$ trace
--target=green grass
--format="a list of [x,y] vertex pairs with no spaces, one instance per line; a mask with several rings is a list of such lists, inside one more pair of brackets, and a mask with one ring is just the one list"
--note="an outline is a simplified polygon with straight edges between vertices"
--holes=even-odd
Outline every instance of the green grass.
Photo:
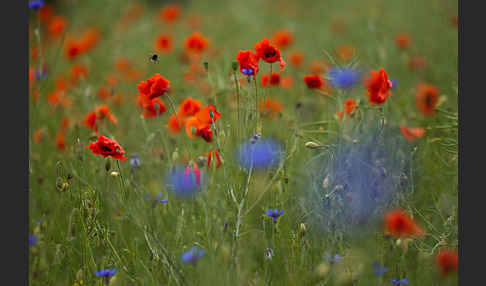
[[[66,93],[74,102],[71,109],[51,109],[46,99],[58,75],[68,76],[70,65],[58,43],[46,41],[45,31],[41,29],[41,40],[46,46],[45,62],[49,68],[49,76],[44,81],[34,83],[34,89],[41,89],[38,103],[29,103],[29,200],[30,232],[39,238],[38,244],[30,246],[29,269],[30,285],[102,285],[102,280],[93,274],[97,270],[115,266],[119,269],[109,285],[392,285],[390,279],[407,278],[410,285],[457,285],[457,275],[441,280],[434,259],[441,246],[458,247],[457,209],[458,171],[457,161],[458,45],[457,29],[448,24],[449,18],[457,14],[457,1],[336,1],[201,1],[182,5],[182,20],[171,28],[155,21],[158,6],[151,2],[139,2],[145,8],[142,17],[122,32],[116,29],[120,15],[133,1],[106,1],[84,1],[56,6],[56,11],[66,16],[69,24],[68,32],[78,36],[86,26],[98,26],[102,31],[101,41],[92,51],[74,61],[88,66],[88,77]],[[295,34],[294,45],[281,52],[288,65],[280,74],[294,76],[291,89],[258,87],[259,96],[272,96],[284,105],[281,115],[272,119],[259,118],[263,126],[262,138],[278,138],[285,154],[278,165],[266,171],[250,171],[240,168],[234,155],[238,145],[255,133],[255,115],[245,124],[236,120],[235,93],[231,63],[240,49],[252,49],[254,44],[282,27],[290,30]],[[191,139],[183,132],[174,136],[167,130],[167,121],[172,112],[166,99],[167,112],[157,118],[143,119],[134,101],[137,95],[137,82],[121,81],[115,90],[125,100],[120,106],[100,100],[96,93],[120,56],[130,59],[141,71],[143,80],[157,72],[171,81],[171,97],[177,105],[189,95],[205,104],[214,104],[222,116],[216,123],[220,133],[211,144],[199,138]],[[386,103],[384,135],[375,142],[370,137],[378,133],[381,110],[369,107],[362,84],[343,95],[337,95],[340,103],[307,89],[301,78],[310,72],[307,67],[312,60],[330,60],[324,51],[336,58],[335,51],[341,44],[351,44],[358,52],[354,59],[365,72],[383,67],[399,83]],[[370,158],[390,162],[385,192],[393,193],[393,200],[369,206],[370,220],[358,226],[349,221],[344,224],[338,214],[348,216],[358,209],[335,200],[323,208],[322,180],[343,164],[339,158],[370,147]],[[184,157],[194,161],[216,146],[220,144],[224,163],[219,169],[201,168],[207,178],[207,187],[194,200],[180,200],[169,192],[165,184],[167,171]],[[99,133],[117,140],[129,156],[137,152],[142,163],[139,169],[131,173],[129,161],[117,163],[84,149],[93,134],[81,123],[86,113],[102,103],[108,104],[119,121],[117,126],[104,124]],[[203,73],[198,80],[212,87],[206,92],[183,79],[189,65],[178,60],[185,39],[192,31],[183,24],[190,13],[199,13],[203,21],[199,30],[211,41],[210,51],[199,62],[209,62],[209,73]],[[406,252],[396,239],[385,237],[382,230],[383,211],[398,206],[408,211],[427,232],[427,236],[410,241]],[[425,118],[415,107],[415,87],[422,81],[439,86],[442,102],[436,115]],[[157,65],[147,60],[158,32],[170,32],[174,38],[174,52],[161,55]],[[361,115],[338,123],[334,115],[347,97],[359,101]],[[406,142],[398,127],[402,124],[427,128],[426,135],[414,143]],[[242,114],[254,115],[254,86],[241,86]],[[54,143],[62,116],[68,116],[72,123],[66,134],[66,151],[59,151]],[[181,254],[195,245],[205,249],[205,256],[195,265],[181,263]],[[405,30],[413,37],[410,48],[404,52],[395,47],[394,36]],[[410,72],[407,61],[412,55],[427,58],[428,68],[421,72]],[[297,68],[289,64],[287,53],[295,49],[301,50],[305,57],[305,67]],[[262,213],[270,207],[286,210],[276,224]],[[329,28],[334,19],[344,20],[348,30],[340,35]],[[166,204],[152,204],[144,195],[160,193],[170,201]],[[379,261],[390,270],[380,279],[373,274],[374,261]],[[310,141],[331,145],[329,149],[308,149],[304,144]],[[337,253],[344,257],[342,262],[330,265],[326,255]],[[32,137],[39,128],[45,129],[43,141],[35,144]],[[32,32],[37,28],[36,14],[30,11]],[[362,176],[368,179],[373,173],[361,165]],[[267,73],[271,67],[260,61],[260,73]],[[265,259],[266,248],[273,248],[272,260]],[[359,143],[349,143],[348,137],[360,139]],[[39,62],[31,60],[29,65],[35,69]],[[236,129],[244,130],[243,136],[237,136]],[[336,226],[323,228],[324,221]],[[37,41],[33,33],[31,45]]]

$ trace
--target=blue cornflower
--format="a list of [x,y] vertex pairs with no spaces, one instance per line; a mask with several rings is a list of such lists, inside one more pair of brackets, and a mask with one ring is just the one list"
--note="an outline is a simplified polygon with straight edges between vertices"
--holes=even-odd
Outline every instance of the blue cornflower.
[[340,254],[335,254],[334,257],[330,257],[332,256],[329,254],[328,255],[328,259],[330,262],[332,264],[340,262],[342,262],[342,256],[338,255]]
[[228,223],[229,224],[227,220],[224,225],[224,231],[226,231],[228,227]]
[[265,212],[266,215],[272,218],[274,222],[276,222],[279,216],[283,215],[285,211],[281,210],[279,212],[277,208],[274,209],[269,209],[266,211]]
[[[167,203],[168,201],[168,199],[165,199],[161,200],[160,198],[162,197],[162,193],[160,191],[158,195],[154,200],[154,202]],[[151,194],[146,194],[146,197],[150,199],[151,199],[153,198],[149,195]]]
[[374,271],[376,276],[380,276],[385,274],[388,270],[388,269],[384,267],[379,265],[379,262],[375,262],[375,269]]
[[360,76],[359,72],[352,68],[338,67],[331,67],[328,73],[328,78],[331,85],[337,88],[344,89],[349,89],[353,87],[360,82]]
[[34,235],[29,235],[29,245],[31,246],[36,244],[38,240],[38,238]]
[[103,269],[99,271],[95,271],[95,275],[99,277],[103,277],[107,279],[108,279],[112,276],[117,272],[117,268],[115,267],[112,269]]
[[43,7],[44,6],[44,2],[41,0],[34,0],[30,2],[29,3],[29,8],[32,10],[36,11]]
[[408,284],[408,280],[405,278],[401,279],[393,279],[391,280],[392,284],[397,285],[406,285]]
[[137,168],[141,165],[139,157],[136,153],[134,154],[130,157],[130,164],[131,168]]
[[242,68],[241,72],[242,70],[242,74],[243,73],[248,76],[253,75],[254,75],[254,70],[251,68],[246,69],[248,68]]
[[201,172],[197,166],[198,165],[188,166],[185,169],[181,167],[174,167],[168,175],[167,180],[168,184],[168,188],[174,192],[177,195],[181,197],[188,197],[193,195],[197,192],[201,190],[202,182],[202,177]]
[[182,254],[181,259],[182,262],[190,262],[194,264],[200,259],[204,256],[204,250],[201,249],[195,246],[188,251]]
[[238,160],[241,165],[246,168],[266,168],[278,163],[280,158],[281,148],[277,143],[272,140],[261,140],[257,141],[253,141],[245,143],[240,146],[238,150]]
[[392,83],[391,89],[393,89],[397,87],[398,85],[398,81],[396,79],[392,79],[390,80]]

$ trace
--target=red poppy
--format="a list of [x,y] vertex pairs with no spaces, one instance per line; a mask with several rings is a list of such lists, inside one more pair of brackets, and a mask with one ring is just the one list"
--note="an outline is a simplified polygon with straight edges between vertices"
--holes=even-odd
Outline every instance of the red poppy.
[[210,168],[213,155],[216,159],[216,168],[219,168],[221,165],[221,160],[219,155],[217,149],[212,149],[214,150],[211,150],[207,153],[205,154],[207,158],[207,168]]
[[181,128],[180,124],[179,126],[179,121],[180,121],[182,125],[182,121],[180,117],[178,122],[178,118],[176,118],[176,115],[172,115],[169,117],[168,124],[168,128],[170,132],[175,133],[176,133],[180,132]]
[[289,60],[291,64],[297,67],[301,66],[304,60],[304,57],[302,52],[298,51],[291,51],[289,55]]
[[441,273],[442,277],[444,277],[450,274],[458,271],[458,253],[457,249],[445,248],[439,251],[436,257],[436,263]]
[[144,110],[143,111],[142,116],[146,118],[152,118],[158,115],[160,115],[167,111],[166,107],[161,99],[157,97],[149,101],[144,103],[142,106]]
[[164,93],[168,91],[169,87],[170,81],[161,76],[160,74],[156,73],[156,74],[145,81],[142,81],[137,85],[138,91],[148,97],[148,99],[152,99],[156,97],[162,96]]
[[85,117],[83,121],[83,124],[90,129],[96,132],[98,132],[97,119],[97,117],[96,112],[92,111],[93,112],[89,112]]
[[111,92],[105,87],[101,87],[98,89],[98,93],[97,93],[100,98],[100,99],[104,100],[108,99],[111,95]]
[[424,128],[414,127],[415,128],[411,127],[400,126],[400,129],[402,133],[406,139],[407,140],[411,142],[415,141],[417,139],[422,138],[425,133],[426,132]]
[[186,133],[190,138],[197,137],[201,137],[208,142],[212,142],[212,131],[210,127],[212,123],[216,122],[220,118],[220,114],[213,105],[208,105],[203,108],[199,111],[193,116],[188,117],[184,124],[185,124]]
[[405,50],[409,47],[410,43],[410,37],[408,33],[403,32],[398,34],[397,34],[395,38],[395,41],[397,45],[400,49]]
[[267,38],[263,38],[261,42],[257,42],[254,46],[254,49],[257,56],[259,58],[266,62],[271,63],[278,61],[280,62],[280,70],[283,70],[285,66],[285,63],[280,54],[280,52],[275,46],[271,45]]
[[253,53],[252,50],[239,50],[236,59],[238,62],[240,70],[241,73],[247,76],[253,75],[254,77],[258,72],[258,64],[259,60],[258,56]]
[[323,86],[324,82],[322,78],[318,75],[306,75],[303,79],[305,83],[309,89],[319,89]]
[[180,16],[180,9],[179,5],[175,4],[171,5],[168,5],[163,8],[159,10],[158,15],[159,20],[166,23],[171,23],[177,21]]
[[100,135],[96,142],[92,142],[87,146],[85,146],[86,149],[90,149],[94,154],[98,154],[104,157],[110,156],[121,161],[125,161],[127,159],[124,155],[125,153],[124,149],[116,141],[104,136]]
[[415,96],[416,105],[418,109],[423,115],[428,116],[435,114],[435,107],[439,100],[439,91],[437,86],[426,84],[419,84],[417,87],[416,98]]
[[355,115],[353,114],[356,109],[356,102],[355,100],[350,98],[345,101],[344,106],[345,109],[344,110],[346,114],[351,115],[351,117]]
[[48,23],[54,15],[54,9],[52,5],[50,4],[45,4],[44,6],[40,8],[38,15],[41,22]]
[[154,49],[159,52],[168,52],[172,51],[172,38],[170,35],[164,34],[160,34],[156,39],[154,43]]
[[392,210],[385,214],[385,234],[394,236],[399,237],[418,236],[422,236],[426,233],[421,227],[417,225],[415,221],[412,219],[410,215],[402,210],[396,209],[398,210]]
[[424,71],[427,67],[427,63],[426,59],[421,57],[415,56],[416,57],[412,57],[409,61],[409,67],[411,71]]
[[83,124],[87,127],[96,132],[98,132],[98,122],[106,118],[107,119],[112,123],[113,123],[115,126],[118,122],[116,118],[111,112],[109,106],[105,105],[101,105],[97,107],[93,110],[94,111],[88,113],[85,117],[83,121]]
[[66,145],[65,140],[65,133],[61,131],[59,131],[57,136],[56,137],[56,146],[58,149],[62,151],[65,150]]
[[272,98],[268,98],[264,100],[266,101],[260,101],[260,113],[264,116],[271,118],[278,116],[282,111],[283,108],[281,103],[278,101]]
[[185,48],[188,54],[193,54],[198,55],[200,54],[206,50],[210,43],[208,39],[203,36],[200,32],[195,32],[186,38],[185,43]]
[[392,81],[388,80],[388,76],[384,70],[380,67],[379,72],[370,71],[370,77],[364,80],[364,84],[367,90],[366,96],[368,97],[370,104],[380,104],[384,103],[391,94],[389,90],[392,86]]
[[198,112],[195,115],[199,122],[204,125],[209,125],[218,120],[221,116],[221,115],[216,109],[214,105],[207,105]]
[[54,38],[58,38],[63,35],[62,34],[67,24],[67,21],[65,17],[61,16],[56,16],[51,19],[49,23],[48,30],[49,36]]
[[80,79],[85,79],[87,75],[88,72],[86,66],[81,64],[77,64],[72,66],[70,71],[71,77],[71,85],[75,85]]
[[294,37],[292,32],[288,30],[282,29],[284,30],[279,30],[275,32],[272,38],[272,42],[280,49],[284,49],[291,45],[293,43],[293,39]]
[[109,87],[113,87],[117,85],[118,84],[118,80],[117,76],[116,76],[112,74],[111,74],[107,76],[105,80],[106,81],[106,85],[111,86]]
[[190,97],[187,97],[181,104],[179,108],[177,114],[183,117],[195,115],[196,113],[200,111],[202,106],[200,101],[194,99]]
[[280,84],[283,88],[287,88],[287,89],[292,87],[293,83],[293,77],[291,76],[286,76],[281,78],[281,84]]

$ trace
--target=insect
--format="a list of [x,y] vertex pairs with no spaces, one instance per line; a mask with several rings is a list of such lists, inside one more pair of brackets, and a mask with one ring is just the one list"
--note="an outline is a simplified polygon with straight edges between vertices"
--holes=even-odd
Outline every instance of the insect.
[[155,53],[151,53],[149,56],[149,61],[153,62],[154,63],[158,63],[159,61],[159,56]]

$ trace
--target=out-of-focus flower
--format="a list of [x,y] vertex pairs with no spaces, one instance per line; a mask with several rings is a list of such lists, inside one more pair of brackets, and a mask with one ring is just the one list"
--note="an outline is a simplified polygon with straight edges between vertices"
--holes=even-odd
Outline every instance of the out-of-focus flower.
[[294,36],[292,32],[288,30],[284,29],[280,30],[279,30],[274,33],[272,39],[272,43],[276,45],[279,49],[285,49],[290,46],[293,42]]
[[333,256],[332,257],[329,253],[327,257],[329,261],[332,264],[342,262],[342,256],[338,255],[340,254],[336,254]]
[[424,71],[427,67],[427,61],[426,59],[422,57],[414,56],[409,61],[409,67],[411,71]]
[[396,44],[400,49],[405,50],[409,47],[411,41],[408,33],[403,32],[396,35],[395,40]]
[[445,248],[439,251],[436,257],[436,263],[439,269],[442,276],[443,277],[458,271],[458,254],[457,249]]
[[255,140],[243,144],[239,146],[237,155],[239,163],[246,168],[252,168],[261,169],[269,167],[279,162],[280,158],[281,149],[279,145],[275,141],[271,140]]
[[136,153],[131,156],[130,157],[130,165],[132,169],[140,167],[141,164],[140,159],[138,155],[138,153],[137,155]]
[[391,94],[389,90],[393,84],[388,80],[388,76],[384,70],[380,67],[379,72],[370,71],[370,77],[364,80],[364,84],[367,90],[366,96],[368,97],[370,104],[383,104]]
[[417,108],[422,114],[426,116],[430,116],[435,114],[435,107],[439,100],[439,90],[436,86],[428,84],[418,84],[417,88],[415,100]]
[[297,67],[300,67],[304,61],[304,56],[302,52],[296,50],[289,53],[289,60],[291,64]]
[[177,196],[182,197],[189,197],[193,195],[197,192],[201,190],[202,182],[203,178],[201,172],[196,163],[187,166],[184,168],[180,167],[176,167],[171,170],[168,175],[167,180],[167,184],[169,189],[174,192]]
[[376,276],[381,276],[385,274],[388,270],[388,269],[382,266],[380,266],[379,262],[375,262],[375,265],[374,272]]
[[272,98],[266,98],[265,100],[260,101],[260,113],[264,116],[271,118],[278,116],[282,111],[282,104],[278,101]]
[[265,213],[267,216],[272,218],[275,223],[279,217],[284,214],[284,211],[282,210],[279,211],[276,207],[275,209],[268,209]]
[[154,43],[154,49],[159,52],[163,52],[167,53],[172,51],[172,36],[171,36],[167,34],[159,34]]
[[186,51],[188,54],[192,54],[199,55],[207,49],[210,43],[210,41],[199,32],[193,32],[191,35],[186,38],[185,43],[185,47]]
[[427,131],[423,128],[417,127],[406,127],[402,125],[401,127],[400,125],[400,129],[402,133],[406,139],[407,140],[411,142],[415,141],[417,139],[421,138],[426,132]]
[[309,89],[319,89],[323,86],[324,82],[324,80],[318,75],[306,75],[303,79],[305,83]]
[[257,57],[262,60],[269,63],[273,63],[279,61],[280,65],[280,70],[283,70],[285,66],[285,62],[282,58],[280,54],[280,52],[275,46],[271,45],[267,38],[263,38],[261,42],[257,42],[254,46],[254,49]]
[[338,67],[331,67],[328,73],[328,78],[331,85],[337,88],[344,89],[350,89],[360,82],[360,74],[356,70],[352,68]]
[[90,149],[94,154],[98,154],[104,157],[110,156],[121,161],[125,161],[127,158],[124,156],[125,152],[121,146],[114,140],[104,136],[101,134],[96,142],[90,142],[89,145],[85,146],[86,149]]
[[355,52],[355,50],[353,46],[349,45],[342,45],[338,48],[337,53],[337,55],[344,61],[348,61],[354,56]]
[[67,24],[67,21],[65,17],[61,16],[55,16],[50,20],[48,28],[48,35],[53,38],[58,38],[62,36],[63,31],[64,31]]
[[29,245],[31,246],[37,244],[38,240],[38,238],[34,235],[29,235]]
[[[165,199],[161,200],[162,194],[160,191],[159,194],[154,199],[155,202],[166,203],[168,202],[168,199]],[[148,199],[152,199],[153,198],[149,195],[151,194],[146,194],[146,196]]]
[[390,235],[397,237],[422,236],[425,235],[425,231],[419,226],[416,223],[411,217],[410,215],[402,210],[396,209],[398,210],[392,210],[385,214],[385,223],[384,230],[385,234]]
[[351,117],[353,117],[356,109],[356,102],[355,100],[350,98],[351,99],[347,99],[344,104],[344,109],[345,113]]
[[43,7],[44,5],[44,1],[40,0],[34,0],[29,2],[29,9],[36,11]]
[[262,87],[266,87],[270,82],[270,85],[276,86],[280,85],[281,79],[280,73],[276,72],[272,72],[272,73],[269,77],[269,74],[265,74],[261,76],[261,83]]
[[406,285],[408,284],[408,280],[405,278],[401,278],[403,279],[392,279],[391,282],[392,284],[397,285]]
[[201,248],[194,246],[196,247],[193,247],[188,251],[182,254],[181,257],[181,261],[185,263],[186,262],[190,262],[194,264],[195,264],[203,257],[205,253],[204,250],[200,249]]
[[168,23],[172,23],[178,20],[180,16],[180,6],[176,4],[171,4],[173,5],[168,5],[159,10],[158,15],[158,19],[162,22]]

